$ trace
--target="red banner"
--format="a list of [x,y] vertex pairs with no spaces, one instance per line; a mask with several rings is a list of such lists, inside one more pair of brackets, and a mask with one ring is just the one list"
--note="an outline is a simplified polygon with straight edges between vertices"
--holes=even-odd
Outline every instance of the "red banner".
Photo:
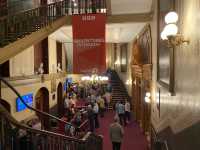
[[106,15],[104,14],[89,14],[85,15],[75,15],[72,17],[73,39],[73,73],[91,73],[93,69],[97,69],[100,73],[105,71],[106,67],[106,63],[105,44],[105,31]]

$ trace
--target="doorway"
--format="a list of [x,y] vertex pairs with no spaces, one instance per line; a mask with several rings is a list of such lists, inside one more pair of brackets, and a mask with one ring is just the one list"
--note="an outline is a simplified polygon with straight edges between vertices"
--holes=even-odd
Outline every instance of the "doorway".
[[[44,112],[49,113],[49,92],[47,88],[43,87],[36,93],[35,99],[36,101],[36,109],[37,109]],[[38,113],[37,114],[37,115],[39,118],[41,122],[42,128],[45,129],[49,129],[49,117],[42,115]]]
[[57,88],[57,110],[58,108],[57,112],[59,117],[62,117],[64,114],[64,107],[63,92],[63,87],[61,83],[60,82]]

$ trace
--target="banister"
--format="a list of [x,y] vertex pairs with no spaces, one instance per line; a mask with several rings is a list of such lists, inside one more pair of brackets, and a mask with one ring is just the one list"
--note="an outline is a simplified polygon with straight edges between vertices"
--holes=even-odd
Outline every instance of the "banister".
[[[45,27],[49,25],[54,21],[65,15],[82,14],[98,13],[102,13],[106,14],[106,4],[106,0],[81,0],[77,1],[77,6],[74,6],[74,2],[70,0],[65,0],[61,1],[45,5],[42,5],[36,8],[26,10],[15,13],[9,13],[9,12],[5,15],[0,16],[0,47],[3,47],[15,41],[25,37],[25,36],[37,31],[44,27]],[[96,1],[95,3],[91,3],[92,1]]]
[[87,119],[82,123],[81,124],[78,128],[80,129],[85,125],[88,123],[88,119]]
[[151,149],[154,150],[169,150],[169,147],[167,141],[160,138],[159,137],[152,123],[151,125]]
[[27,108],[36,112],[43,115],[47,116],[56,120],[62,122],[66,124],[72,125],[72,124],[63,120],[61,120],[61,119],[50,114],[39,110],[30,106],[25,103],[21,96],[15,88],[3,78],[1,77],[0,76],[0,81],[1,81],[6,85],[19,97],[21,101]]
[[[13,16],[13,15],[17,15],[23,13],[27,13],[25,12],[31,11],[37,9],[44,8],[50,6],[54,6],[60,4],[65,3],[65,6],[67,2],[68,9],[69,8],[73,8],[71,7],[76,8],[73,6],[74,2],[69,0],[63,0],[61,1],[55,2],[45,5],[40,5],[39,7],[28,9],[13,13],[8,13],[8,15]],[[95,0],[84,0],[84,2],[78,1],[78,2],[77,6],[82,6],[79,4],[84,4],[82,3],[86,4],[84,5],[86,9],[90,8],[86,6],[91,2],[93,4],[90,6],[92,10],[92,6],[93,7],[100,9],[102,8],[106,8],[106,0],[100,0],[102,1],[99,6],[100,6],[99,8],[97,4],[99,3],[93,2]],[[77,8],[78,9],[80,7],[77,7]],[[8,6],[7,9],[9,8]],[[69,5],[70,4],[72,5]]]
[[[20,124],[16,119],[12,117],[10,113],[0,104],[0,114],[3,116],[11,123],[15,126],[21,129],[30,130],[33,132],[40,134],[50,135],[54,136],[58,136],[71,141],[81,142],[85,142],[83,140],[68,136],[52,132],[44,130],[35,129],[28,126],[24,124]],[[2,99],[0,99],[0,100],[4,100]]]
[[[42,130],[34,129],[18,122],[15,118],[13,118],[9,112],[0,104],[0,149],[5,150],[13,150],[13,148],[16,150],[26,149],[27,150],[67,150],[102,150],[102,136],[96,135],[94,133],[88,132],[83,138],[79,139],[74,137],[70,137],[65,135],[55,133],[44,130]],[[24,145],[21,145],[22,139]],[[24,138],[25,135],[25,140]]]

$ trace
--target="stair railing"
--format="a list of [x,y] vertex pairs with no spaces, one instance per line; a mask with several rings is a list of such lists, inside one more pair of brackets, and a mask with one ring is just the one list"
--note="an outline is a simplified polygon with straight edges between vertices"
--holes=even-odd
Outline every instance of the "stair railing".
[[169,150],[169,148],[168,144],[166,140],[162,140],[161,137],[160,139],[155,129],[151,123],[151,150]]
[[[5,7],[0,14],[4,14],[3,16],[0,16],[0,47],[4,47],[4,46],[21,38],[22,38],[27,35],[39,30],[44,27],[49,25],[56,20],[63,16],[68,15],[78,14],[99,13],[106,13],[106,0],[78,0],[74,1],[70,0],[65,0],[57,2],[46,5],[43,5],[37,8],[32,9],[12,14],[7,11]],[[5,16],[5,11],[7,13]]]
[[95,150],[102,150],[102,137],[89,133],[88,133],[83,137],[85,138],[79,139],[59,134],[43,130],[34,129],[27,126],[28,125],[21,124],[11,116],[11,115],[0,103],[0,149],[3,150]]
[[63,120],[61,120],[61,119],[50,114],[37,109],[30,106],[26,103],[25,102],[17,90],[8,82],[3,78],[1,76],[0,79],[0,84],[2,84],[1,82],[2,82],[12,90],[19,98],[24,105],[29,109],[37,113],[41,116],[48,117],[51,119],[53,119],[59,122],[63,122],[61,123],[72,125],[72,124]]

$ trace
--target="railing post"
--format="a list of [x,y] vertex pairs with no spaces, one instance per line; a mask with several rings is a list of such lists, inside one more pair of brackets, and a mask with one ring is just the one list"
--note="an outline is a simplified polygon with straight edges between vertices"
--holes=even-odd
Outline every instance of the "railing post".
[[2,88],[1,79],[0,81],[0,100],[2,97],[1,92]]
[[81,12],[81,0],[78,0],[78,14],[82,13]]
[[94,0],[91,1],[92,5],[92,13],[96,13],[96,1]]
[[88,0],[85,0],[85,9],[84,7],[85,10],[86,15],[88,12]]
[[65,0],[65,13],[68,14],[69,14],[69,0]]

